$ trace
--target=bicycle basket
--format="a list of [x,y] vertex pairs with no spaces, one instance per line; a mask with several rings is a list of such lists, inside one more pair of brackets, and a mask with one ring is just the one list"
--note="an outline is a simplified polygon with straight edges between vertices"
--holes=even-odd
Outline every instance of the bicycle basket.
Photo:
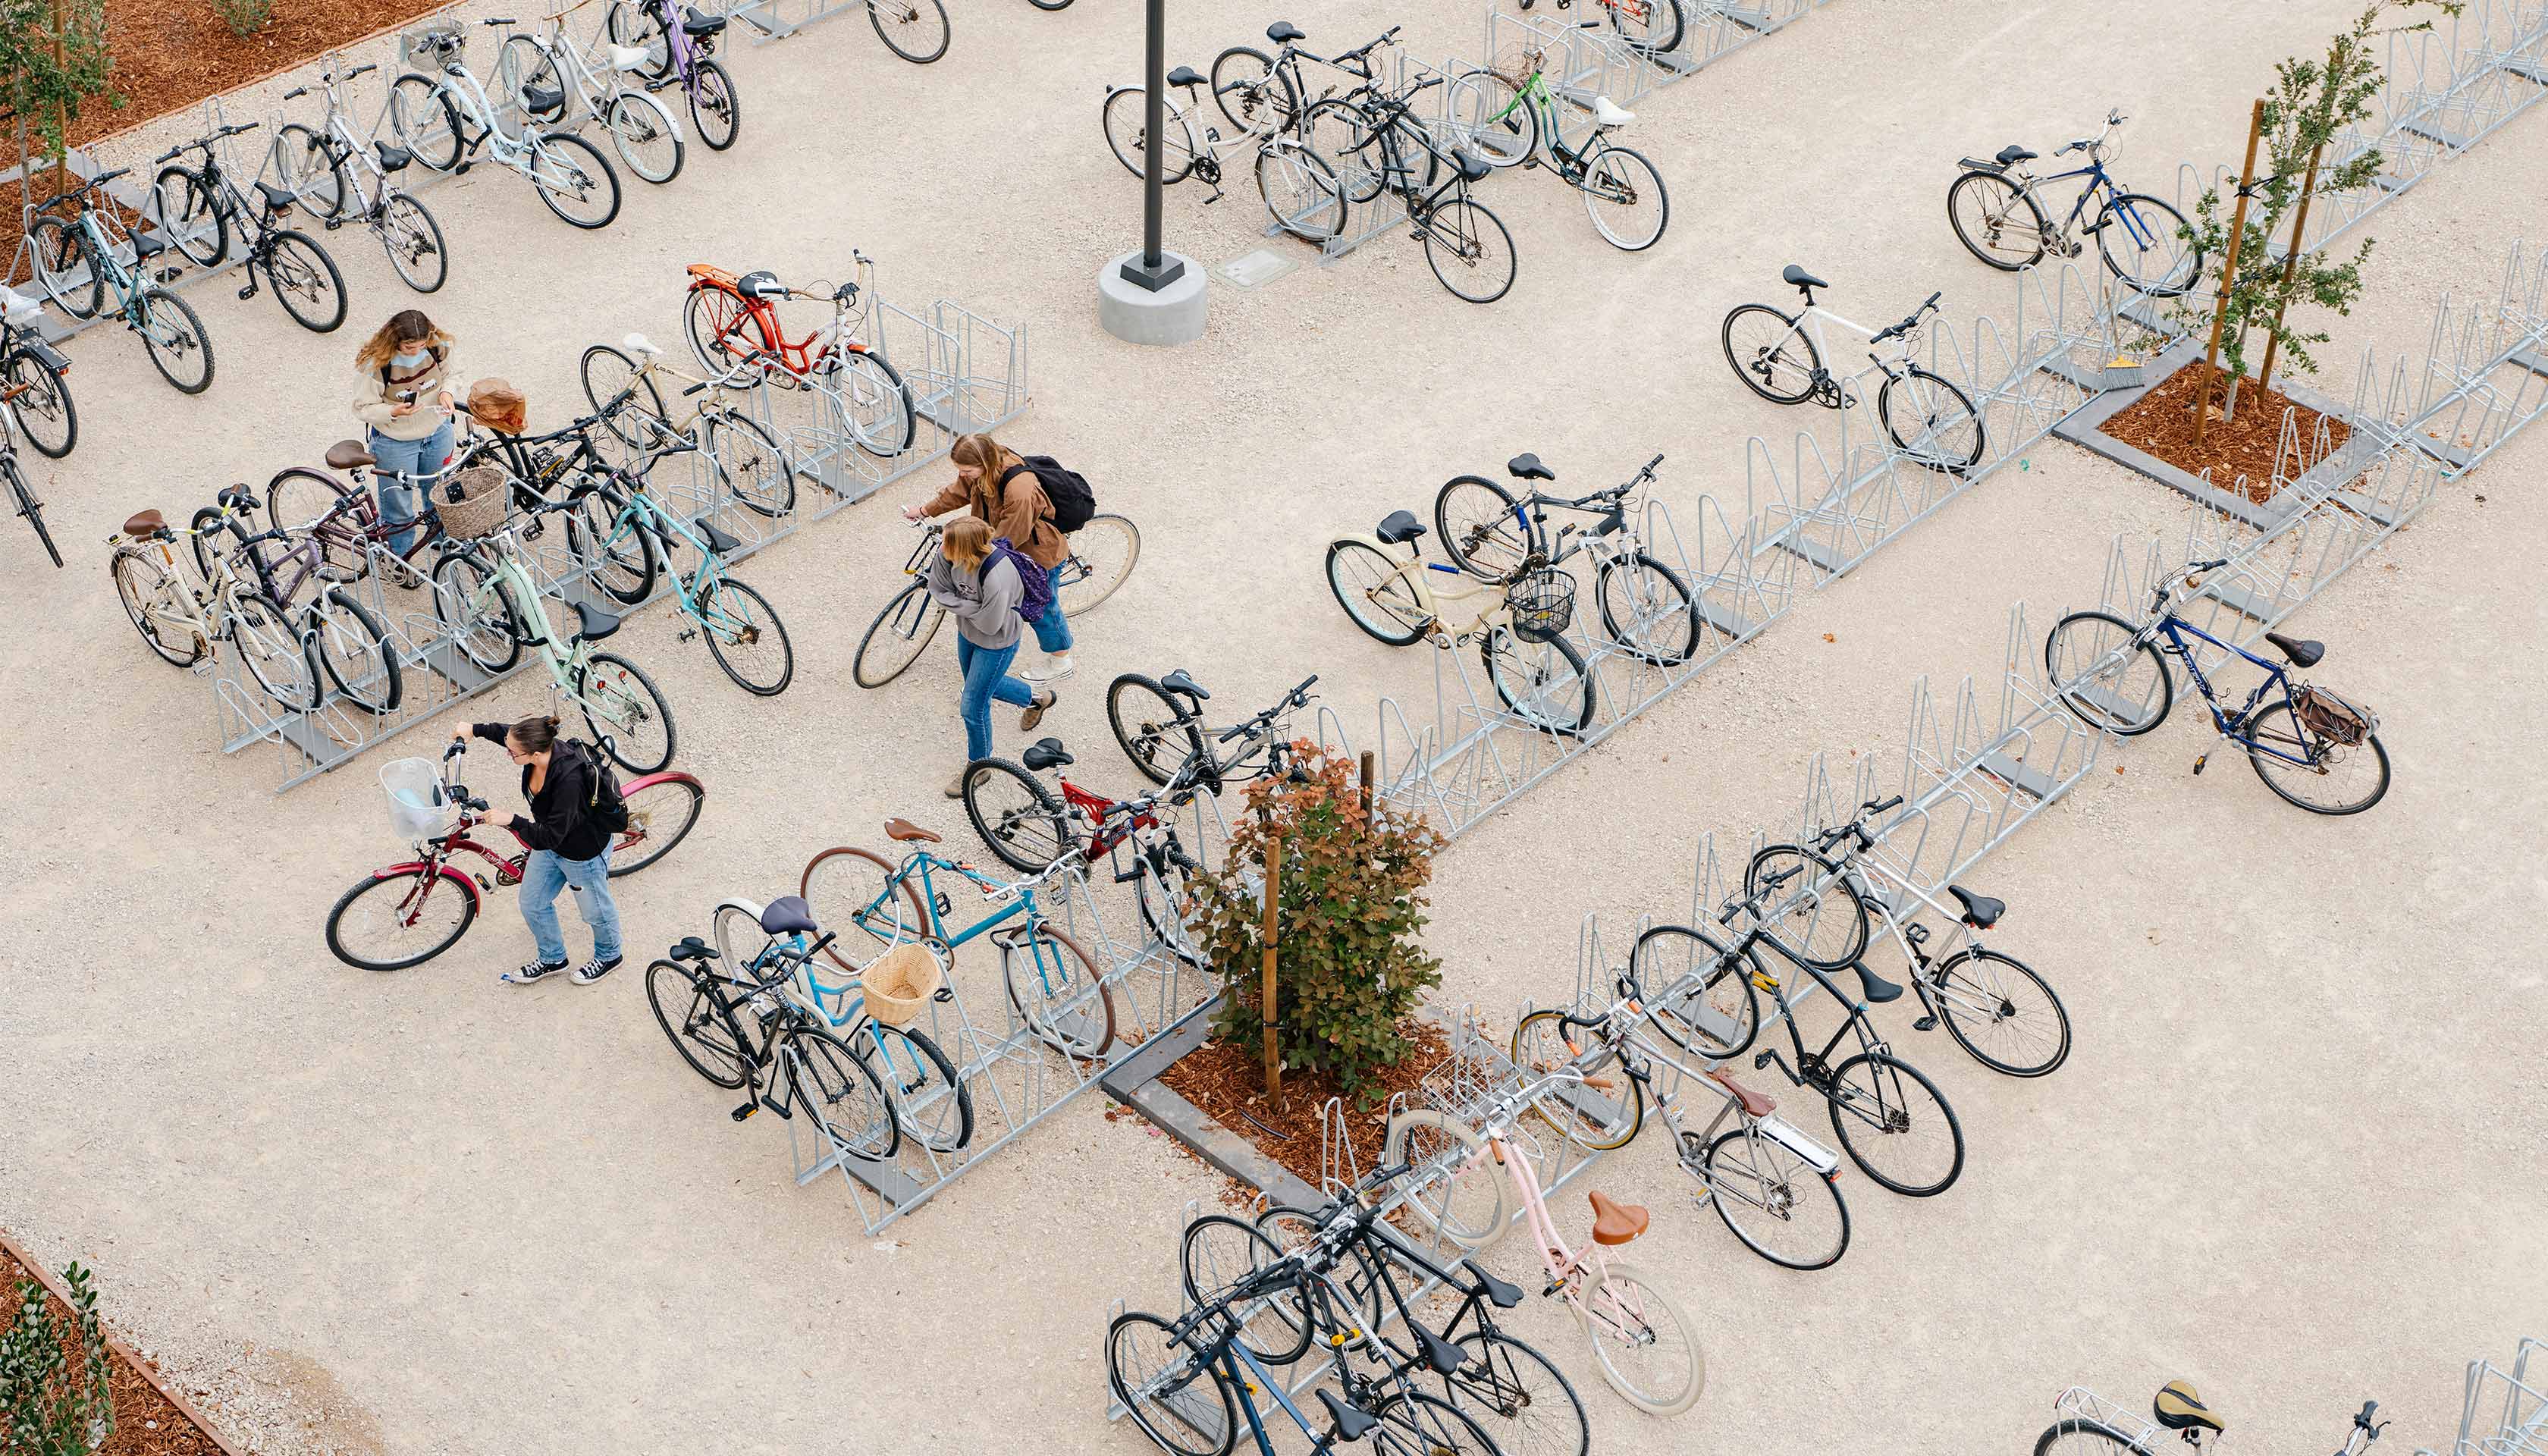
[[[503,472],[495,467],[482,465],[461,470],[453,482],[435,487],[432,503],[447,534],[455,538],[472,539],[488,536],[502,525],[509,502],[509,493]],[[453,488],[460,492],[460,500],[449,499]]]
[[944,971],[935,954],[926,947],[907,942],[896,945],[861,970],[861,986],[866,1012],[877,1021],[892,1026],[906,1026],[919,1019],[944,981]]
[[1571,622],[1576,588],[1571,577],[1561,571],[1543,571],[1526,576],[1507,589],[1506,597],[1511,614],[1511,632],[1525,643],[1545,643],[1561,636]]
[[402,839],[410,841],[441,834],[449,828],[456,806],[445,794],[436,762],[426,759],[398,759],[382,766],[378,776],[389,798],[392,828]]
[[2293,709],[2305,727],[2313,734],[2340,746],[2359,746],[2368,736],[2376,724],[2370,714],[2325,689],[2304,684],[2291,693]]

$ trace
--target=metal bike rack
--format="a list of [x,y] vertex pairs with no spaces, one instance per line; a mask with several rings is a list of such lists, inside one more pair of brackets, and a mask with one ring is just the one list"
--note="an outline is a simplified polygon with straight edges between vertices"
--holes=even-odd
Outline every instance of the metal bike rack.
[[[2439,1456],[2548,1456],[2548,1377],[2530,1370],[2529,1359],[2536,1353],[2548,1358],[2548,1341],[2524,1337],[2518,1344],[2507,1369],[2485,1359],[2471,1362],[2466,1375],[2463,1418],[2455,1442]],[[2418,1449],[2416,1456],[2437,1456],[2431,1450]]]

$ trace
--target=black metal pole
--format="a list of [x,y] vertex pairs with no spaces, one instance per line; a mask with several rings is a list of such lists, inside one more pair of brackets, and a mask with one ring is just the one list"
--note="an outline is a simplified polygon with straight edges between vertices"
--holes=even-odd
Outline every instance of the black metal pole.
[[1162,244],[1164,101],[1165,79],[1165,0],[1147,0],[1145,50],[1145,135],[1143,247],[1139,257],[1123,265],[1122,276],[1153,293],[1182,275],[1183,263],[1164,256]]

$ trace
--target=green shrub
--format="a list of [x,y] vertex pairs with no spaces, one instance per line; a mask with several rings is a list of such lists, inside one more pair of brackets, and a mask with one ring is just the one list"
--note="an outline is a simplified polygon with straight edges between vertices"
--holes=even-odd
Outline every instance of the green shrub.
[[[74,1261],[64,1272],[72,1314],[67,1322],[52,1314],[44,1286],[32,1279],[20,1281],[15,1319],[0,1333],[0,1451],[12,1456],[82,1456],[101,1449],[115,1427],[108,1385],[109,1356],[96,1311],[90,1272]],[[75,1346],[81,1353],[80,1367],[74,1371],[65,1346]]]
[[266,25],[271,16],[272,0],[212,0],[217,12],[234,35],[243,38],[251,36]]

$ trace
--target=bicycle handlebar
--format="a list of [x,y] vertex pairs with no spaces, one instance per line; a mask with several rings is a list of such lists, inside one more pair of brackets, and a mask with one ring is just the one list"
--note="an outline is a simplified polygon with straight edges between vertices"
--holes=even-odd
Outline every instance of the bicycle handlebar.
[[1314,674],[1288,692],[1274,705],[1224,732],[1216,742],[1227,743],[1261,728],[1286,711],[1307,704],[1309,688],[1319,680],[1319,675]]

